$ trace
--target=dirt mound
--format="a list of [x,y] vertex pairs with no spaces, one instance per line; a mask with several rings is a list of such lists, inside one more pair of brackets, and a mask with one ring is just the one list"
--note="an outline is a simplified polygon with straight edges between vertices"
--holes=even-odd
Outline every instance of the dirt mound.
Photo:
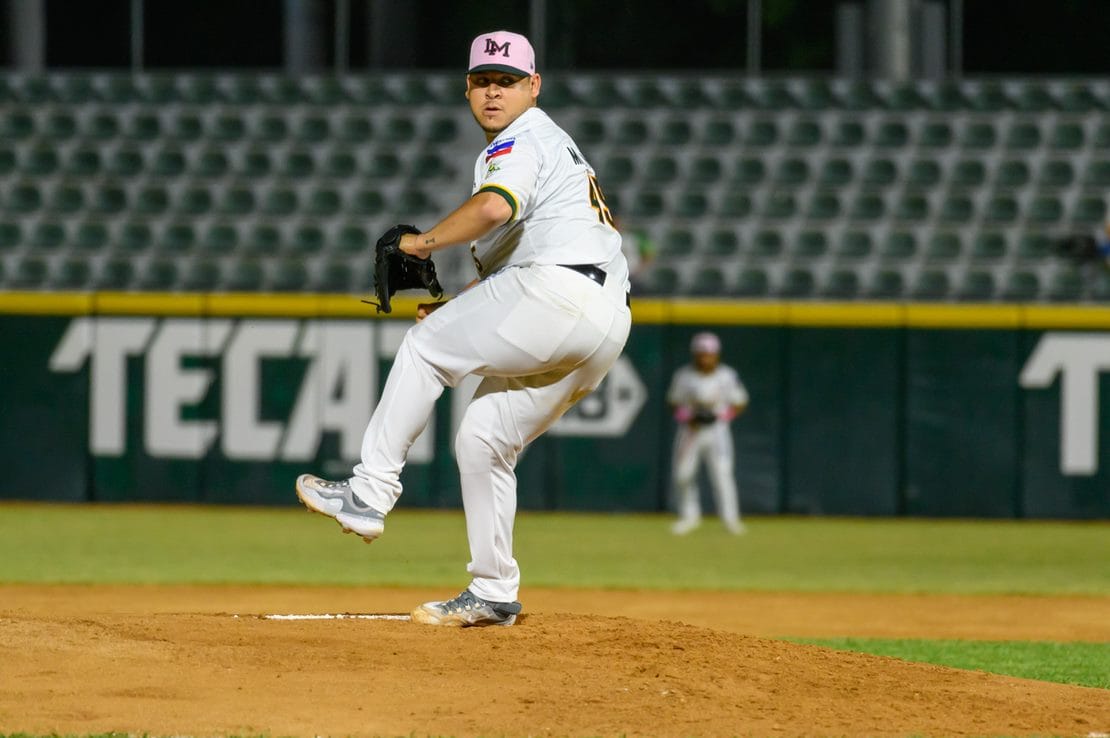
[[314,736],[319,735],[610,735],[649,736],[817,735],[826,736],[1046,734],[1083,736],[1110,728],[1110,693],[802,646],[678,623],[540,611],[526,616],[515,628],[450,630],[382,620],[278,621],[210,613],[96,612],[79,615],[0,606],[0,732],[73,733],[116,731],[141,734]]

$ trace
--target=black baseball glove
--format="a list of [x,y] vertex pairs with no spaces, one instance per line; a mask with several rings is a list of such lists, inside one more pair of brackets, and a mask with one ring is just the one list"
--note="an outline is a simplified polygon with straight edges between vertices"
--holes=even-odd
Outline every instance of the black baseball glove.
[[715,423],[717,420],[717,416],[715,412],[709,409],[704,408],[700,408],[695,411],[690,423],[693,425],[707,425]]
[[378,312],[391,313],[391,297],[399,290],[418,288],[426,289],[433,297],[438,298],[443,295],[443,290],[438,281],[434,264],[430,258],[422,259],[408,254],[400,250],[400,238],[406,234],[419,234],[420,230],[411,225],[400,224],[392,227],[379,238],[375,246],[374,289],[378,302],[376,306]]

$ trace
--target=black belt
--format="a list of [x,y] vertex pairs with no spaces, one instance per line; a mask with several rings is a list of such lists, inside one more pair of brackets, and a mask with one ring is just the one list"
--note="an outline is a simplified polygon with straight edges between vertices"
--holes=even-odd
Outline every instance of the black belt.
[[[575,271],[585,276],[595,282],[600,286],[604,286],[607,278],[606,272],[594,265],[586,264],[560,264],[559,266]],[[626,292],[626,306],[630,306],[630,294]]]

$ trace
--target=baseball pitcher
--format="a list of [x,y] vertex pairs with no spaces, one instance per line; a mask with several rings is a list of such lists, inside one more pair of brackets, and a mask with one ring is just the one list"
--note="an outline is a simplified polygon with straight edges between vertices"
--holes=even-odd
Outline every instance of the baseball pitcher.
[[700,497],[696,482],[699,463],[705,461],[720,518],[729,532],[740,535],[745,529],[740,519],[739,500],[733,473],[733,441],[729,423],[747,407],[749,396],[736,371],[731,367],[720,363],[720,340],[714,333],[702,332],[694,336],[691,343],[693,363],[682,367],[675,373],[666,397],[678,425],[673,455],[673,478],[678,515],[671,531],[677,535],[685,535],[699,526],[701,521]]
[[518,598],[520,572],[513,554],[513,526],[517,501],[514,468],[521,450],[599,384],[623,350],[630,328],[628,271],[618,235],[594,171],[574,141],[536,105],[542,84],[527,37],[500,30],[478,36],[471,45],[465,95],[488,144],[476,156],[472,196],[432,228],[417,234],[404,227],[392,231],[401,252],[425,259],[440,249],[468,244],[479,279],[452,300],[420,307],[417,323],[406,333],[365,433],[359,462],[350,478],[331,482],[306,473],[296,480],[297,496],[308,508],[337,520],[341,527],[371,541],[383,533],[385,519],[403,491],[399,478],[409,448],[424,427],[444,386],[454,387],[470,373],[482,378],[454,439],[470,549],[469,586],[455,598],[422,604],[411,613],[415,622],[447,626],[512,625],[522,608]]

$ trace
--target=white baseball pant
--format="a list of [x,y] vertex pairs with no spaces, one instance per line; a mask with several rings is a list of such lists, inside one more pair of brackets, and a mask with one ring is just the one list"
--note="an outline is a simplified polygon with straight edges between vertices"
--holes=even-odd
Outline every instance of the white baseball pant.
[[469,588],[478,598],[505,603],[517,599],[520,576],[512,545],[516,500],[515,463],[523,447],[540,435],[581,398],[596,388],[622,351],[629,334],[631,319],[622,280],[611,275],[603,286],[563,266],[506,267],[453,299],[407,331],[363,438],[360,461],[350,482],[360,500],[383,512],[391,511],[402,491],[399,477],[409,448],[421,432],[445,386],[455,387],[469,373],[483,377],[460,423],[455,442],[471,557],[467,570],[473,578]]
[[698,465],[704,458],[717,508],[718,515],[728,526],[739,521],[739,508],[738,495],[733,473],[734,459],[731,433],[726,423],[719,421],[713,424],[694,428],[684,425],[678,429],[675,440],[673,466],[676,498],[679,520],[691,523],[700,522],[701,514],[700,497],[696,482]]

